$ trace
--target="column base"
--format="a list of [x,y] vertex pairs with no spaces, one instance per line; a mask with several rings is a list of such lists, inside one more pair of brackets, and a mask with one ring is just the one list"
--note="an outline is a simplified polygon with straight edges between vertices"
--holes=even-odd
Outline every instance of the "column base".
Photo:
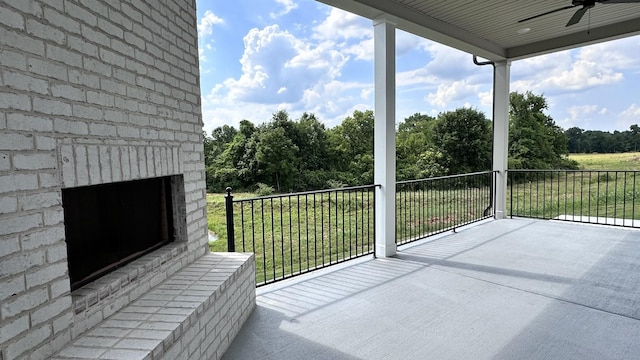
[[396,255],[397,251],[397,246],[394,242],[393,244],[382,245],[380,244],[376,245],[376,254],[375,252],[376,257],[384,258],[388,257],[392,257]]

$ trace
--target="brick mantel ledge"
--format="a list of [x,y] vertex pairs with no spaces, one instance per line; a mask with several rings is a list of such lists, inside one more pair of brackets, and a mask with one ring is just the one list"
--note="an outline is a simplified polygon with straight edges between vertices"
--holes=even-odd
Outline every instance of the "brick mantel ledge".
[[255,264],[253,254],[235,253],[210,253],[205,255],[153,288],[136,300],[82,335],[53,356],[53,360],[82,359],[117,359],[121,360],[146,359],[150,360],[183,358],[196,359],[219,359],[227,348],[255,307]]

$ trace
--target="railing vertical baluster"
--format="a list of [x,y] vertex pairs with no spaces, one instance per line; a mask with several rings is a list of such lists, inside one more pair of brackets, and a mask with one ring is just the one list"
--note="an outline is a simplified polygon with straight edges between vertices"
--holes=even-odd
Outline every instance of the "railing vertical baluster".
[[324,268],[325,262],[325,257],[324,230],[324,194],[320,194],[321,207],[320,205],[321,211],[321,248],[322,262],[321,266],[323,266]]
[[[616,218],[617,218],[617,206],[618,180],[618,176],[619,172],[617,171],[615,171],[614,190],[614,200],[613,198],[614,204],[614,212],[613,217]],[[614,223],[615,225],[615,220]]]
[[[510,183],[510,217],[513,218],[514,209],[513,204],[514,193],[513,186],[514,181],[513,176],[516,173],[510,172],[506,173],[508,174],[507,178]],[[494,183],[494,188],[495,186],[495,181]]]
[[[540,207],[539,202],[540,194],[539,187],[540,183],[539,178],[540,180],[540,174],[536,172],[536,211],[538,212],[540,211]],[[529,216],[534,217],[532,212],[532,208],[531,208],[533,204],[530,201],[529,203]],[[531,181],[529,181],[529,184],[531,184]]]
[[235,244],[234,227],[233,204],[233,197],[231,193],[232,189],[231,187],[227,187],[226,190],[227,194],[225,197],[226,221],[227,233],[227,248],[229,252],[235,252]]
[[264,278],[263,281],[267,282],[267,278],[266,251],[266,239],[265,233],[266,233],[265,229],[264,212],[264,200],[261,200],[261,211],[262,235],[263,245],[262,243],[263,255],[262,257],[263,261],[263,274]]
[[[373,202],[372,206],[368,204],[372,204],[370,199],[371,191],[367,191],[367,203],[369,206],[367,208],[367,234],[368,238],[367,245],[367,252],[371,251],[371,242],[374,241],[373,246],[373,255],[375,259],[377,255],[376,252],[375,238],[376,234],[375,220],[376,216],[376,201],[377,195],[376,197],[375,186],[372,190],[374,193]],[[374,226],[373,229],[373,237],[369,236],[371,227],[371,216],[370,212],[371,206],[373,209]]]
[[596,172],[597,176],[596,180],[597,186],[596,199],[596,214],[597,222],[599,222],[599,218],[600,210],[599,212],[600,202],[600,171]]
[[285,237],[284,239],[285,229],[284,224],[283,205],[284,199],[280,197],[278,202],[280,207],[280,234],[281,252],[280,252],[282,268],[282,275],[284,278],[286,265],[285,262]]
[[252,242],[252,252],[256,253],[255,238],[255,216],[254,201],[251,201],[251,218]]
[[338,192],[335,192],[335,204],[336,208],[335,215],[335,231],[336,239],[335,237],[336,243],[335,249],[336,255],[336,262],[338,261],[340,253],[339,240],[339,211],[339,207]]
[[[316,195],[314,192],[313,196],[314,222],[314,267],[318,267],[317,262],[318,257],[317,252],[317,248],[318,244],[317,239],[317,216]],[[321,230],[322,228],[322,219],[321,221]],[[322,207],[321,210],[322,212]]]
[[[572,202],[572,219],[575,220],[575,198],[576,200],[575,191],[575,172],[572,172],[572,198],[571,196]],[[565,193],[567,193],[568,183],[568,171],[565,176]],[[567,213],[567,200],[568,202],[567,196],[565,196],[565,200],[564,202],[565,208],[564,212]]]
[[580,218],[582,222],[582,219],[584,214],[583,207],[584,201],[583,197],[584,179],[584,172],[581,172],[580,181]]
[[[342,249],[341,253],[343,257],[345,253],[345,208],[344,197],[345,193],[341,192],[342,213]],[[336,191],[336,197],[338,193]]]
[[[293,273],[294,268],[293,263],[293,206],[291,203],[291,196],[290,194],[288,198],[289,200],[289,253],[289,260],[292,262],[289,264],[291,267],[291,272]],[[300,231],[298,231],[298,235],[300,235]],[[300,249],[300,246],[298,246],[298,249]],[[298,215],[300,215],[299,212]]]
[[404,206],[402,206],[403,221],[402,222],[402,241],[400,242],[404,242],[407,238],[407,194],[406,187],[403,187],[403,192],[401,192],[401,197],[405,198],[404,199],[404,203],[403,201]]
[[352,230],[353,232],[352,225],[352,221],[351,223],[352,217],[352,212],[351,195],[352,191],[348,191],[348,203],[349,211],[347,212],[349,217],[348,225],[349,233],[349,257],[352,257]]
[[273,279],[277,278],[276,277],[276,271],[277,265],[276,267],[277,262],[276,262],[275,233],[275,215],[273,205],[273,198],[271,198],[270,201],[271,223],[272,245],[273,276]]
[[[376,216],[376,196],[377,198],[376,192],[374,187],[373,190],[367,192],[367,239],[369,239],[367,242],[367,252],[371,251],[372,243],[373,241],[373,257],[376,258],[376,246],[375,242],[376,236],[375,220]],[[371,191],[373,191],[373,204],[371,201]],[[371,209],[373,209],[373,221],[371,219]],[[373,231],[371,231],[371,223],[373,222]]]
[[424,233],[423,225],[425,220],[425,210],[424,205],[425,195],[424,186],[422,183],[419,189],[419,198],[418,203],[419,213],[418,218],[419,216],[418,225],[418,234],[420,235]]
[[556,173],[556,175],[558,178],[558,192],[556,195],[556,200],[558,204],[557,211],[558,213],[553,217],[558,217],[559,214],[560,216],[560,174],[558,173]]
[[[496,186],[497,188],[497,182],[498,172],[493,172],[492,176],[491,177],[490,199],[492,210],[492,214],[495,218],[496,210],[494,204],[496,203],[497,195]],[[505,173],[506,177],[507,173]],[[511,202],[512,204],[512,199]]]
[[626,202],[627,184],[627,171],[623,172],[624,179],[623,184],[623,210],[622,208],[623,216],[623,221],[622,225],[624,226],[626,222],[625,220],[626,218]]
[[[296,195],[297,211],[298,239],[298,264],[300,274],[302,271],[302,251],[303,253],[302,244],[302,235],[301,218],[300,214],[301,212],[300,199],[300,195]],[[308,256],[307,258],[307,263],[308,261]]]
[[244,216],[244,202],[240,202],[240,209],[242,232],[241,230],[242,238],[242,252],[244,252],[246,251],[245,242],[245,238],[244,223],[245,225]]
[[[307,235],[305,239],[307,243],[307,269],[311,269],[311,260],[309,257],[309,196],[308,194],[304,194],[304,217],[306,225],[307,231]],[[313,223],[315,224],[315,220]]]
[[[548,218],[551,219],[553,218],[553,211],[554,207],[553,198],[553,184],[554,186],[553,179],[553,172],[550,171],[549,174],[549,191],[548,189],[549,195],[549,206],[548,204],[549,210],[549,214]],[[547,207],[545,204],[545,208]]]
[[407,212],[409,216],[409,220],[407,225],[407,229],[409,233],[409,234],[405,240],[411,240],[413,237],[413,215],[414,217],[413,210],[413,192],[414,186],[412,183],[407,191],[407,196],[409,199],[409,205],[407,211]]
[[633,186],[632,205],[632,223],[631,227],[635,227],[635,222],[636,218],[635,213],[635,205],[637,200],[636,185],[636,180],[637,176],[640,172],[634,172],[633,177]]
[[358,193],[356,192],[354,196],[355,198],[355,230],[354,228],[355,234],[355,249],[357,255],[359,250],[358,247]]
[[333,263],[332,262],[332,238],[331,240],[332,235],[332,231],[331,222],[332,218],[331,213],[331,195],[332,194],[328,193],[328,232],[327,230],[328,236],[328,240],[329,250],[328,248],[329,254],[329,264]]

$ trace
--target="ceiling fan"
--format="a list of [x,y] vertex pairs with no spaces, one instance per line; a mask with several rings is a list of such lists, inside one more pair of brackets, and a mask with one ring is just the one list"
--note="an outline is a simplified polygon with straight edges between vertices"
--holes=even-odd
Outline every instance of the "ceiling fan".
[[640,3],[640,0],[572,0],[572,4],[536,15],[528,18],[522,19],[517,22],[520,23],[551,14],[557,12],[581,6],[573,15],[570,19],[566,25],[566,27],[576,24],[579,22],[587,11],[595,6],[596,3],[606,4],[623,3]]

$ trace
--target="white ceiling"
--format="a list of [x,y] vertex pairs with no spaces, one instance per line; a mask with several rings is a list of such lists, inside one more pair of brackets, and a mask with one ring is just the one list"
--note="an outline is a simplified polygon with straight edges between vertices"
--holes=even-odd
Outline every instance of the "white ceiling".
[[[640,2],[628,4],[608,3],[598,3],[584,15],[583,20],[574,26],[565,27],[567,22],[579,7],[565,10],[521,23],[517,21],[571,4],[571,0],[538,0],[534,1],[514,0],[317,0],[330,5],[372,19],[384,14],[393,16],[399,29],[427,38],[490,60],[519,59],[556,51],[633,35],[640,34]],[[522,34],[517,31],[525,28],[531,28],[528,32]]]

